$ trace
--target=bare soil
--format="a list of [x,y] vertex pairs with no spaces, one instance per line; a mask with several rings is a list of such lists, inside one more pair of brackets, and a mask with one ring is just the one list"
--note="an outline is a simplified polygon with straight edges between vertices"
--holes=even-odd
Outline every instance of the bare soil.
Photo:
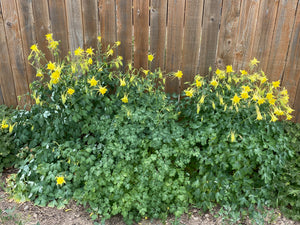
[[[5,193],[3,189],[0,189],[0,224],[5,225],[96,225],[100,224],[100,221],[92,221],[89,215],[84,208],[84,207],[73,202],[69,204],[63,209],[36,206],[31,202],[17,203],[10,199],[7,193]],[[222,225],[222,219],[214,217],[213,214],[200,214],[199,210],[193,209],[187,214],[183,215],[180,219],[180,224],[189,225]],[[276,211],[275,216],[272,223],[267,223],[265,224],[282,225],[300,225],[300,222],[290,220],[282,216],[279,211]],[[104,223],[107,225],[125,225],[121,216],[115,216]],[[151,224],[160,225],[164,224],[161,221],[145,219],[135,225],[149,225]],[[5,171],[2,175],[2,181],[5,181],[5,179],[11,171]],[[165,224],[168,225],[174,224],[174,218],[170,217]],[[249,220],[242,223],[246,225],[251,224]]]

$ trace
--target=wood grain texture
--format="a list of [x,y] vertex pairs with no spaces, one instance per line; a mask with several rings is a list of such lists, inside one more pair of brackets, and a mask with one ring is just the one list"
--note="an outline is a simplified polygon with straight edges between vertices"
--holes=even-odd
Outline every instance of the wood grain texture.
[[134,28],[134,65],[137,69],[142,68],[147,69],[148,67],[148,51],[149,43],[148,45],[149,35],[149,0],[133,0],[133,6]]
[[99,11],[100,27],[100,31],[102,39],[102,50],[106,52],[108,45],[112,45],[116,40],[116,19],[115,1],[111,0],[100,0],[99,3]]
[[87,48],[91,47],[95,49],[97,48],[97,44],[98,28],[97,30],[98,24],[98,15],[97,4],[97,0],[83,0],[82,3],[82,18],[84,30],[84,47]]
[[32,0],[17,0],[16,3],[17,3],[17,7],[20,26],[20,31],[22,40],[23,52],[25,60],[26,71],[29,84],[30,83],[31,83],[35,80],[36,76],[35,75],[35,71],[27,59],[31,51],[30,47],[34,44],[36,44],[35,33],[34,25],[34,21],[32,5]]
[[238,32],[237,44],[236,45],[234,55],[234,68],[237,70],[244,68],[248,65],[251,58],[251,48],[253,44],[255,37],[255,32],[257,21],[259,9],[259,1],[255,0],[242,0],[241,6],[240,17],[238,28],[237,32]]
[[60,56],[63,57],[67,55],[69,50],[68,32],[67,29],[68,29],[66,12],[65,1],[63,0],[48,0],[49,4],[50,20],[53,34],[53,38],[60,41],[60,43],[59,48],[61,52]]
[[7,105],[8,106],[17,106],[17,98],[15,90],[14,79],[12,71],[11,66],[7,44],[5,29],[5,26],[3,18],[2,9],[2,5],[0,1],[0,47],[1,45],[0,52],[0,81],[1,95],[3,99],[3,103]]
[[53,60],[53,58],[48,48],[47,47],[47,42],[45,36],[46,34],[51,33],[51,26],[49,14],[49,10],[48,1],[34,0],[32,0],[32,4],[34,19],[34,25],[36,40],[41,50],[45,55],[48,60]]
[[82,20],[81,1],[82,0],[67,0],[65,1],[66,5],[66,7],[68,26],[68,37],[70,50],[72,53],[72,55],[74,55],[74,51],[79,47],[84,48],[83,26]]
[[238,25],[240,17],[240,13],[241,1],[239,0],[223,0],[222,16],[218,41],[218,46],[216,60],[218,68],[223,69],[228,65],[232,65],[234,60],[234,50],[236,45],[237,39],[237,33]]
[[294,111],[295,109],[294,117],[295,115],[294,120],[295,122],[300,123],[300,82],[298,81],[297,91],[296,94],[294,102]]
[[222,0],[213,0],[209,1],[205,1],[204,10],[202,30],[200,54],[199,63],[199,71],[200,75],[208,75],[208,68],[211,66],[214,70],[216,63],[216,54],[218,39],[219,25],[221,21],[221,14]]
[[295,15],[296,8],[298,0],[284,0],[280,1],[277,15],[273,38],[272,43],[270,47],[269,55],[267,65],[266,72],[270,80],[282,80],[284,70],[285,62],[290,41],[291,34],[295,18],[295,17],[290,15]]
[[[1,84],[0,86],[0,105],[6,104],[5,103],[3,97],[2,91],[1,88]],[[1,82],[1,81],[0,80],[0,82]]]
[[[23,49],[19,23],[17,11],[16,2],[14,1],[2,1],[1,3],[2,9],[5,32],[6,36],[8,51],[7,58],[9,54],[10,63],[14,80],[15,87],[15,91],[17,96],[21,96],[29,92],[28,82],[23,52],[22,49]],[[28,96],[18,99],[18,104],[22,106],[30,102],[29,96]]]
[[132,37],[133,39],[132,32],[132,2],[127,0],[118,0],[116,1],[117,13],[117,40],[121,42],[121,44],[118,48],[118,55],[122,56],[123,58],[123,68],[125,68],[128,63],[133,61],[132,60]]
[[190,0],[186,2],[185,18],[184,33],[183,46],[182,61],[182,65],[181,67],[184,75],[182,79],[182,88],[185,89],[186,87],[185,82],[189,81],[193,81],[194,76],[196,75],[197,65],[199,58],[200,43],[201,27],[203,6],[204,0]]
[[164,65],[165,53],[166,32],[167,10],[167,0],[152,0],[151,2],[150,15],[150,53],[154,55],[154,59],[151,63],[151,69],[153,72],[156,68],[160,67],[163,71],[165,69]]
[[[287,60],[285,69],[282,84],[282,86],[286,87],[289,93],[290,97],[290,102],[293,107],[298,108],[300,103],[295,101],[296,98],[297,88],[299,88],[300,76],[300,17],[299,8],[298,6],[295,20],[291,38],[290,43]],[[296,114],[299,113],[297,110]]]
[[[184,16],[185,0],[179,0],[175,1],[168,1],[168,12],[167,35],[166,59],[166,72],[170,72],[180,70],[182,55],[183,34]],[[166,82],[166,91],[170,93],[179,93],[180,89],[180,84],[177,78],[175,79],[169,78]]]
[[255,32],[255,37],[253,41],[251,52],[251,60],[254,56],[255,57],[260,60],[260,68],[266,71],[269,56],[269,52],[271,47],[274,31],[279,1],[277,1],[261,0],[259,10]]

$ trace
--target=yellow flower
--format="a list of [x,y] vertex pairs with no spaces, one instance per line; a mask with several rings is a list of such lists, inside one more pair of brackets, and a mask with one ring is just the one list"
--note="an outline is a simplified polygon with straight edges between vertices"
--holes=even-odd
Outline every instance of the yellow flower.
[[235,132],[233,131],[231,131],[230,134],[231,142],[235,142],[236,140],[235,136]]
[[266,77],[262,77],[260,78],[261,84],[265,83],[268,79]]
[[242,86],[244,92],[248,92],[252,91],[250,87],[248,86]]
[[286,118],[287,120],[291,120],[292,118],[292,116],[288,114],[286,114]]
[[257,118],[256,119],[258,120],[262,120],[263,118],[259,110],[257,110]]
[[82,50],[81,47],[78,47],[74,52],[75,56],[81,56],[84,52],[83,48]]
[[286,96],[284,95],[288,95],[288,93],[286,89],[284,88],[281,92],[280,90],[280,94]]
[[126,93],[123,98],[120,100],[124,103],[128,103],[128,95]]
[[259,98],[257,102],[259,105],[263,104],[265,101],[265,99],[263,98]]
[[88,64],[90,64],[90,66],[93,62],[92,58],[89,58],[88,60]]
[[142,72],[146,75],[148,75],[149,71],[150,70],[144,70],[143,68]]
[[49,44],[49,48],[53,50],[56,49],[59,44],[59,42],[57,41],[51,41]]
[[202,82],[200,80],[196,79],[196,87],[201,87],[202,86]]
[[102,38],[101,37],[101,36],[98,36],[97,39],[100,43]]
[[120,46],[121,44],[121,42],[119,41],[117,41],[115,42],[116,46]]
[[57,183],[57,185],[63,185],[61,184],[66,183],[63,176],[59,176],[61,177],[56,177]]
[[88,79],[88,84],[89,82],[91,87],[96,86],[98,82],[94,77],[94,75],[89,81]]
[[272,82],[273,87],[276,88],[280,86],[280,81],[278,80],[279,81]]
[[107,88],[105,87],[100,86],[98,90],[98,92],[102,94],[103,95],[107,92]]
[[126,86],[126,83],[125,78],[121,79],[120,77],[119,81],[120,79],[120,86]]
[[106,56],[110,56],[113,55],[114,52],[113,49],[109,49],[111,50],[108,50],[106,54],[108,55]]
[[253,83],[257,80],[257,74],[252,74],[254,75],[249,76],[250,81]]
[[214,72],[218,75],[220,75],[221,74],[221,70],[220,70],[217,68],[218,69]]
[[60,77],[60,73],[58,71],[54,71],[51,76],[51,79],[59,79]]
[[193,89],[186,89],[188,90],[184,90],[186,96],[190,97],[190,99],[193,95],[194,91]]
[[36,75],[36,77],[43,77],[42,70],[40,69],[38,69]]
[[54,70],[56,68],[55,63],[53,63],[50,61],[47,66],[47,69],[52,70]]
[[13,129],[16,124],[16,123],[12,125],[10,123],[9,128],[9,133],[12,133]]
[[293,112],[294,110],[288,106],[286,109],[287,113],[289,114]]
[[242,92],[241,94],[241,98],[245,99],[249,98],[248,92]]
[[268,102],[272,105],[274,105],[276,101],[276,99],[272,98],[273,99],[268,99]]
[[200,104],[203,104],[205,99],[205,97],[206,96],[202,95],[199,101]]
[[243,75],[247,75],[248,74],[246,70],[240,70],[240,73]]
[[151,54],[149,54],[148,57],[148,61],[152,62],[154,58],[155,57]]
[[49,33],[45,35],[47,41],[49,42],[53,40],[53,34],[51,33]]
[[237,96],[239,95],[235,94],[235,96],[231,99],[233,103],[234,104],[238,104],[241,98]]
[[1,124],[1,128],[4,129],[8,128],[10,126],[6,123],[6,119],[3,119]]
[[174,72],[174,76],[178,78],[179,79],[181,79],[183,75],[182,71],[178,70],[175,74]]
[[259,61],[254,57],[250,62],[250,65],[253,66],[257,66],[258,62],[259,63],[261,62]]
[[271,116],[271,120],[269,121],[274,122],[275,122],[279,119],[273,114],[269,115]]
[[275,106],[274,113],[274,114],[279,116],[284,115],[284,113],[280,108],[276,107]]
[[95,49],[89,48],[86,50],[87,55],[92,56],[94,54],[93,50]]
[[266,98],[269,100],[273,98],[274,97],[272,93],[268,92],[270,93],[267,93]]
[[50,83],[51,81],[52,83],[53,84],[57,84],[59,81],[59,79],[51,79]]
[[226,67],[226,72],[229,73],[234,72],[232,66],[233,65],[229,65],[227,66]]
[[218,86],[218,82],[214,79],[209,83],[216,88]]
[[67,91],[68,94],[71,95],[75,92],[75,90],[71,88],[70,87]]
[[31,50],[34,52],[38,53],[39,51],[39,50],[36,44],[35,44],[31,46]]

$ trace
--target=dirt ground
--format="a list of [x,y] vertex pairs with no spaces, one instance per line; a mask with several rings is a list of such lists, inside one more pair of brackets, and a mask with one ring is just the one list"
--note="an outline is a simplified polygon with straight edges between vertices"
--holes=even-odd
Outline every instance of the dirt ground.
[[[30,202],[21,203],[17,203],[9,199],[8,193],[5,193],[3,189],[0,189],[0,224],[5,225],[99,225],[100,221],[96,222],[91,220],[89,214],[84,210],[83,206],[78,206],[72,202],[64,209],[59,209],[47,207],[39,207]],[[222,224],[221,218],[216,218],[211,214],[204,214],[200,215],[198,210],[191,210],[189,214],[183,215],[180,219],[180,224],[189,225],[218,225]],[[295,222],[284,217],[277,211],[274,221],[270,224],[279,225],[300,225],[300,222]],[[121,216],[116,216],[105,222],[106,225],[125,225]],[[149,225],[151,224],[160,225],[164,224],[160,221],[151,221],[150,219],[141,221],[138,225]],[[174,218],[171,217],[167,220],[166,225],[174,224]],[[4,181],[6,176],[10,173],[7,172],[2,174],[2,181]],[[242,224],[251,224],[247,221]]]

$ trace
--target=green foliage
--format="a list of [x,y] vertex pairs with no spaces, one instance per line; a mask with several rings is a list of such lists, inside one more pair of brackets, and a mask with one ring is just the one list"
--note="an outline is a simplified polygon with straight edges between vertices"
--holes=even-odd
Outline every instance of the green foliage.
[[17,159],[16,157],[17,151],[14,144],[13,139],[12,132],[10,132],[13,126],[10,122],[10,119],[9,119],[12,115],[13,114],[13,110],[8,108],[4,105],[0,105],[0,119],[1,123],[0,132],[0,172],[2,172],[3,168],[9,167],[13,165]]
[[[122,63],[122,58],[112,59],[113,49],[120,44],[116,42],[114,46],[96,54],[90,49],[85,51],[79,48],[74,52],[75,56],[42,64],[45,56],[33,45],[30,57],[40,79],[31,85],[32,97],[36,103],[29,111],[20,110],[13,119],[16,126],[13,132],[15,136],[14,141],[19,150],[19,172],[8,181],[9,187],[15,200],[20,201],[32,200],[40,206],[63,207],[71,198],[87,206],[94,220],[100,215],[104,220],[120,213],[129,224],[144,217],[166,219],[169,214],[174,214],[176,218],[188,210],[190,204],[207,211],[218,204],[222,207],[220,214],[227,215],[230,221],[238,221],[248,214],[260,224],[263,207],[271,204],[279,185],[275,185],[278,176],[282,174],[289,159],[293,154],[288,137],[281,122],[276,122],[278,116],[285,115],[288,120],[292,109],[287,106],[288,97],[286,91],[278,89],[278,83],[269,84],[263,73],[246,76],[233,73],[229,66],[226,71],[216,71],[211,81],[196,75],[195,80],[184,92],[180,101],[167,95],[164,91],[165,77],[159,69],[154,72],[143,70],[137,71],[129,64],[125,72],[120,72],[119,67]],[[48,35],[49,47],[57,59],[57,43]],[[182,72],[173,73],[172,79],[181,79]]]

